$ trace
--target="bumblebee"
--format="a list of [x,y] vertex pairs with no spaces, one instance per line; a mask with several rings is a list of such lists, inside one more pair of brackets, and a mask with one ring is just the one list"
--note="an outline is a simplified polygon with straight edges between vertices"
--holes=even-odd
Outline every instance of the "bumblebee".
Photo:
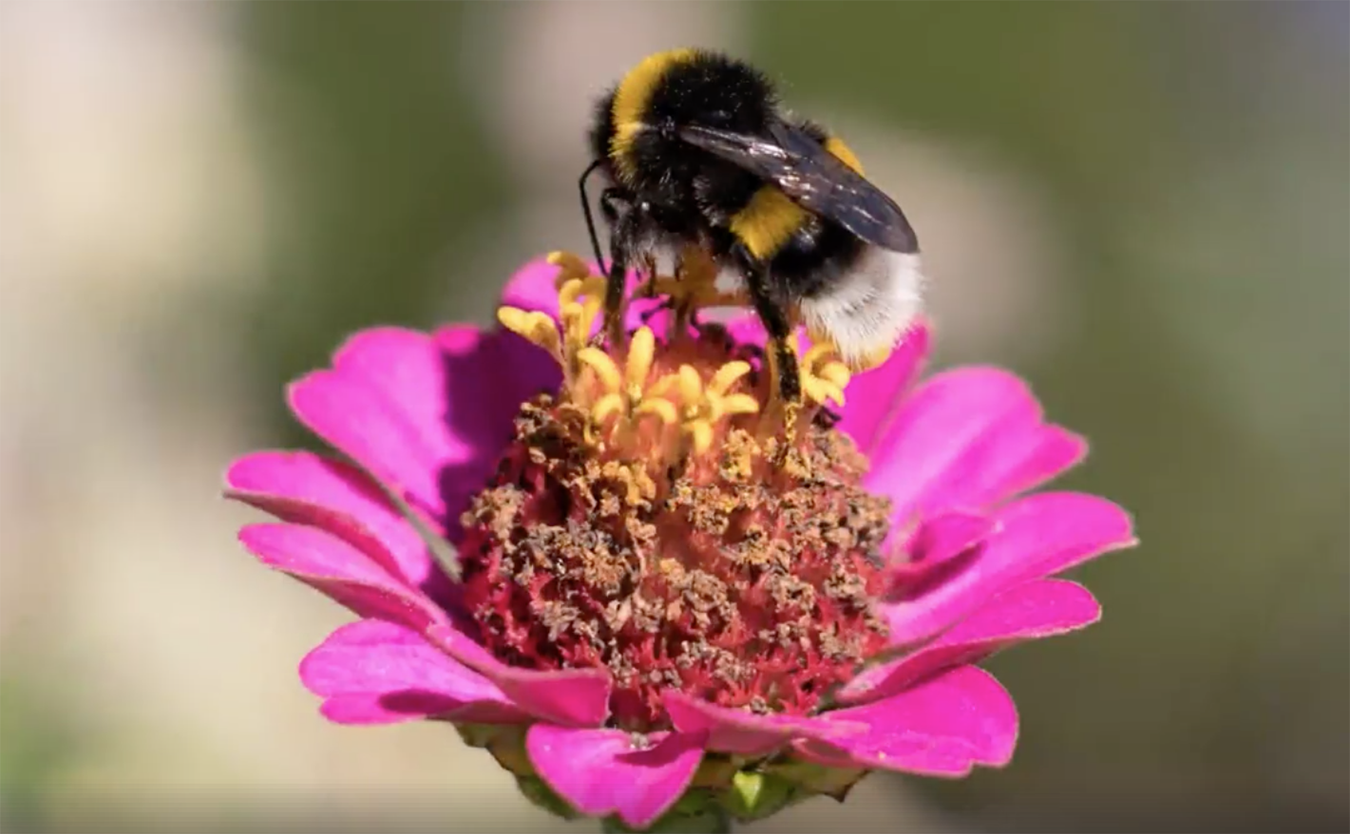
[[781,111],[775,89],[762,73],[740,60],[702,49],[680,49],[653,54],[640,62],[597,102],[589,138],[593,160],[580,179],[581,203],[598,263],[604,264],[585,183],[597,171],[608,181],[598,197],[610,244],[605,303],[606,332],[612,340],[620,339],[627,270],[642,261],[653,275],[656,255],[668,254],[679,264],[692,251],[705,253],[722,285],[729,282],[732,293],[708,293],[706,286],[679,289],[696,306],[734,302],[752,306],[768,331],[778,396],[791,403],[801,399],[800,378],[790,335],[796,324],[804,321],[813,340],[828,340],[851,369],[862,370],[883,362],[919,311],[922,285],[916,234],[898,204],[867,180],[853,151],[824,128]]

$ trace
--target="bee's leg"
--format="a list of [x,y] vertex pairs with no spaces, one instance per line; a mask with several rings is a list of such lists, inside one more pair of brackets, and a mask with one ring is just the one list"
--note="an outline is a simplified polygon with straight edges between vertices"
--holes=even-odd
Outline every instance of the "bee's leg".
[[615,347],[624,342],[623,320],[624,316],[627,269],[634,250],[640,227],[640,217],[638,209],[630,205],[625,211],[614,208],[614,202],[627,202],[619,189],[607,189],[601,196],[602,211],[608,218],[612,211],[615,216],[612,225],[610,262],[606,280],[604,304],[604,334]]
[[791,325],[785,305],[781,303],[772,289],[767,265],[749,258],[747,253],[738,253],[738,259],[743,265],[745,282],[755,309],[770,337],[770,359],[775,373],[774,388],[777,397],[785,404],[794,406],[800,403],[802,393],[796,353],[791,342]]

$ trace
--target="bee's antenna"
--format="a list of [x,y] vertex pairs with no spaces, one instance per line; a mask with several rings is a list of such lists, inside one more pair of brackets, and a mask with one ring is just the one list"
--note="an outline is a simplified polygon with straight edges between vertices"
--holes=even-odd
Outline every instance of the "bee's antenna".
[[587,227],[595,258],[601,274],[607,274],[607,271],[599,242],[587,193],[586,182],[590,175],[603,163],[603,159],[596,159],[587,167],[581,176],[579,182],[580,198]]

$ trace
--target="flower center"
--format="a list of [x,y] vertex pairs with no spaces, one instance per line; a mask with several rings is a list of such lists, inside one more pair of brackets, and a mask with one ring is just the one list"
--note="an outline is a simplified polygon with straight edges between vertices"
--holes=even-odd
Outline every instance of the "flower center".
[[888,530],[889,503],[858,486],[866,462],[845,436],[822,424],[816,404],[826,398],[841,401],[848,374],[842,364],[810,351],[801,363],[809,407],[799,414],[768,403],[769,381],[747,361],[754,349],[734,343],[722,328],[710,325],[694,336],[681,323],[663,342],[644,326],[612,355],[588,343],[604,286],[575,256],[558,255],[562,331],[545,315],[506,308],[498,314],[503,324],[550,351],[565,370],[559,396],[542,395],[523,406],[499,470],[463,518],[466,534],[460,549],[466,601],[487,647],[506,662],[541,669],[605,667],[615,681],[611,707],[616,726],[638,732],[664,729],[661,691],[674,688],[725,706],[807,715],[885,643],[885,628],[870,603],[883,589],[879,552]]

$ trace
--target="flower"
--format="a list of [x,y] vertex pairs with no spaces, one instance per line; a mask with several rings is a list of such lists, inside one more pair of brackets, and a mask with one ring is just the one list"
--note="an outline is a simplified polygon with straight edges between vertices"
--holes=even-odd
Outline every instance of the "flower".
[[[468,743],[489,749],[532,799],[558,812],[607,817],[633,829],[761,818],[802,797],[823,793],[839,797],[873,768],[949,777],[1010,762],[1019,726],[1013,700],[976,661],[1019,642],[1074,631],[1099,619],[1099,605],[1084,587],[1052,576],[1099,554],[1135,543],[1128,514],[1106,499],[1074,492],[1031,492],[1084,458],[1085,440],[1046,421],[1023,381],[997,368],[961,367],[914,384],[929,348],[929,327],[919,322],[884,365],[853,380],[823,344],[808,346],[801,361],[806,404],[800,411],[772,401],[755,318],[697,327],[653,299],[634,300],[625,315],[629,339],[607,351],[594,345],[602,283],[576,256],[559,254],[527,266],[507,284],[497,329],[453,325],[429,334],[391,327],[360,331],[338,350],[331,366],[290,386],[290,406],[304,424],[355,463],[301,451],[256,451],[232,464],[226,493],[279,519],[242,528],[239,539],[264,563],[320,590],[358,615],[305,657],[299,673],[329,719],[349,725],[425,719],[453,722]],[[447,541],[458,559],[438,556]]]

